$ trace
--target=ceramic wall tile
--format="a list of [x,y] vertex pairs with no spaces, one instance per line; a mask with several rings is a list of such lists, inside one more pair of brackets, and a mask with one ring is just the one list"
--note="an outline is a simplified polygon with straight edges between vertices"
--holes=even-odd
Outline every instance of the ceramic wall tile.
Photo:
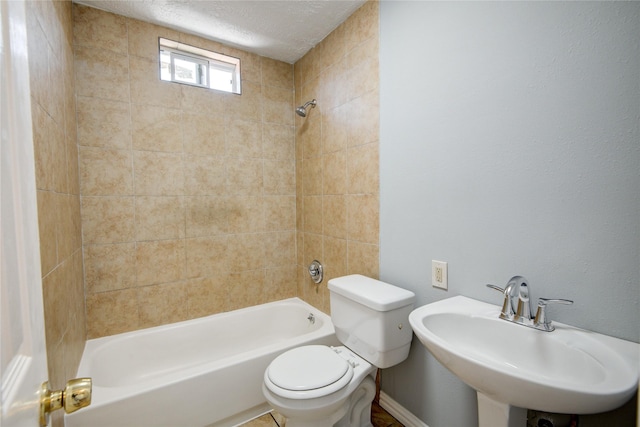
[[315,90],[320,98],[323,99],[322,108],[323,114],[327,110],[339,107],[352,97],[351,78],[352,70],[348,68],[346,58],[342,58],[340,61],[324,69],[318,77],[318,86]]
[[272,196],[264,198],[265,231],[276,231],[295,230],[296,226],[296,196],[288,196]]
[[378,278],[379,229],[379,164],[378,157],[379,123],[378,2],[372,1],[366,3],[328,36],[294,65],[294,77],[295,99],[298,104],[316,97],[318,105],[306,119],[296,118],[296,221],[299,232],[297,237],[298,293],[311,303],[322,309],[329,309],[329,297],[326,283],[317,286],[309,280],[306,268],[313,259],[320,259],[323,263],[327,280],[346,274],[357,273]]
[[133,173],[131,153],[129,150],[117,150],[89,147],[80,147],[79,156],[80,187],[83,195],[92,196],[102,196],[129,195],[133,194]]
[[125,197],[82,197],[82,224],[83,240],[84,244],[129,242],[134,241],[135,235],[135,212],[134,197],[129,196]]
[[345,42],[345,25],[341,24],[323,40],[317,45],[318,49],[317,56],[319,57],[320,69],[322,70],[340,61],[345,54],[346,47]]
[[243,118],[241,119],[258,121],[262,120],[262,86],[258,84],[246,81],[242,85],[242,95],[231,94],[225,98],[225,113],[232,117]]
[[185,271],[186,263],[185,240],[157,240],[155,241],[138,241],[136,244],[136,285],[141,286],[178,281],[187,277]]
[[64,262],[59,265],[47,275],[43,277],[42,285],[43,293],[43,299],[46,299],[48,303],[44,306],[44,316],[45,322],[48,326],[45,330],[47,341],[52,344],[59,343],[62,339],[67,327],[66,322],[66,314],[69,309],[69,299],[65,297],[59,288],[64,281],[68,276],[68,270],[71,266],[71,262]]
[[184,198],[181,196],[139,196],[135,198],[135,217],[136,241],[145,241],[163,239],[176,239],[185,237],[185,213]]
[[135,243],[129,243],[108,244],[90,245],[85,245],[84,250],[85,284],[87,295],[91,295],[97,293],[129,288],[135,286]]
[[[34,2],[26,5],[34,7],[28,7],[27,19],[28,43],[28,50],[30,54],[28,55],[29,65],[29,75],[31,94],[34,104],[45,110],[49,110],[52,102],[52,94],[50,90],[49,55],[48,51],[51,49],[45,33],[40,22]],[[38,130],[39,126],[34,126],[34,132]],[[33,108],[32,115],[37,111]],[[58,47],[62,50],[62,46]]]
[[40,259],[42,274],[46,275],[58,264],[57,247],[57,228],[56,197],[55,193],[42,190],[37,191],[38,218],[40,249]]
[[138,300],[135,288],[120,290],[87,295],[86,299],[87,321],[87,339],[95,338],[139,329]]
[[182,159],[183,153],[170,153],[143,151],[133,151],[133,160],[135,175],[135,188],[134,190],[136,195],[162,195],[167,196],[174,195],[176,196],[184,194],[184,168]]
[[264,303],[265,301],[264,294],[265,272],[264,268],[263,269],[250,270],[233,272],[228,275],[227,300],[227,306],[228,310],[232,310]]
[[297,279],[296,272],[297,268],[293,262],[290,265],[267,269],[266,272],[264,286],[264,298],[266,302],[276,301],[297,296]]
[[343,195],[336,195],[332,196],[323,196],[322,217],[324,235],[343,239],[347,239],[347,196]]
[[223,116],[216,114],[204,114],[184,112],[182,116],[183,123],[183,131],[184,151],[193,154],[211,156],[226,156],[225,147],[224,120]]
[[168,108],[180,108],[181,102],[181,85],[170,82],[160,81],[158,74],[158,61],[134,56],[129,56],[129,70],[131,93],[131,102],[140,105],[153,105]]
[[377,279],[379,276],[379,245],[362,243],[350,240],[348,243],[348,263],[347,274],[362,274]]
[[78,250],[81,246],[80,200],[77,195],[55,193],[56,205],[53,212],[57,214],[56,223],[56,236],[58,259],[61,260],[70,258],[74,252]]
[[[85,265],[93,283],[87,292],[87,334],[96,336],[203,315],[297,294],[328,311],[329,300],[326,285],[312,288],[303,274],[307,263],[327,253],[328,271],[337,276],[351,270],[377,275],[377,263],[366,259],[377,251],[377,161],[378,121],[377,2],[366,4],[294,66],[165,28],[95,10],[76,12],[84,27],[74,37],[76,92],[78,99],[78,133],[80,166]],[[156,57],[158,36],[240,57],[243,77],[242,95],[229,94],[158,80]],[[112,276],[105,273],[108,249],[119,255],[135,250],[135,274],[127,280],[131,267],[125,265]],[[121,323],[109,324],[103,318],[107,305],[119,303],[128,297],[130,312]],[[293,114],[295,106],[316,97],[319,105],[303,119]],[[71,180],[44,176],[45,185],[73,187]],[[121,165],[105,175],[89,173],[91,164],[103,168],[110,164]],[[367,223],[350,224],[357,216],[349,209],[362,209]],[[164,302],[184,305],[186,311],[163,307]],[[124,19],[127,35],[114,41]],[[101,150],[111,155],[99,160],[90,150]],[[56,155],[46,146],[44,163]],[[105,34],[93,35],[92,28],[105,28]],[[132,299],[129,287],[131,282],[138,287]],[[63,227],[76,228],[70,221]]]
[[[306,159],[313,158],[319,158],[322,154],[322,122],[320,114],[316,112],[311,113],[312,109],[302,123],[296,127],[296,143],[301,143],[302,153],[302,157]],[[302,98],[305,99],[310,100],[310,98]]]
[[131,120],[130,103],[121,101],[113,101],[89,97],[78,96],[77,102],[78,144],[82,146],[86,146],[99,147],[111,149],[131,149]]
[[323,177],[322,182],[324,195],[334,195],[345,194],[347,191],[347,154],[346,150],[342,150],[329,153],[323,156],[322,160],[323,164]]
[[373,142],[348,149],[348,163],[347,167],[348,173],[348,193],[353,194],[376,194],[379,190],[379,143]]
[[295,159],[295,130],[293,126],[277,124],[275,123],[263,123],[263,154],[265,159],[274,159],[294,161]]
[[226,301],[227,297],[228,279],[226,274],[215,274],[207,277],[194,279],[187,281],[187,293],[189,317],[194,318],[205,316],[225,311],[227,305]]
[[307,233],[322,234],[323,228],[323,196],[306,196],[304,199],[304,231]]
[[[42,283],[49,380],[53,387],[62,387],[69,377],[67,373],[76,371],[84,346],[86,336],[81,241],[82,243],[80,212],[75,104],[74,57],[72,46],[73,23],[71,2],[38,1],[25,3],[26,13],[29,67],[36,178]],[[53,427],[64,426],[64,418],[56,415],[53,419]]]
[[226,199],[226,208],[228,223],[228,232],[234,234],[263,232],[265,229],[264,198],[261,196],[231,196]]
[[225,103],[227,98],[235,96],[235,95],[213,90],[204,90],[200,88],[187,85],[181,85],[181,96],[180,100],[181,109],[185,112],[189,112],[203,114],[223,114],[225,111]]
[[247,158],[259,158],[263,157],[262,148],[262,122],[245,120],[240,118],[231,118],[226,121],[225,128],[225,139],[226,155],[230,157]]
[[294,265],[295,261],[295,233],[292,231],[286,231],[282,232],[272,232],[265,235],[264,245],[265,249],[265,264],[267,268],[276,268]]
[[185,194],[189,196],[221,196],[226,194],[226,168],[224,158],[209,156],[200,156],[189,153],[184,155],[185,189]]
[[374,244],[378,244],[379,236],[379,200],[377,195],[347,195],[347,202],[348,228],[348,239]]
[[349,112],[348,106],[340,105],[340,106],[326,110],[325,114],[323,114],[322,129],[322,150],[324,154],[330,153],[344,149],[347,145],[349,118],[350,110]]
[[303,190],[305,196],[314,195],[322,195],[323,189],[323,164],[321,158],[312,158],[310,159],[306,159],[302,161],[302,166]]
[[76,45],[75,54],[76,95],[120,101],[129,101],[129,64],[128,55],[108,50]]
[[227,161],[227,193],[230,195],[258,195],[262,194],[263,190],[264,175],[263,170],[263,159],[243,158],[238,159],[230,157]]
[[378,21],[379,6],[378,1],[369,0],[366,3],[345,21],[345,40],[347,52],[351,50],[360,44],[370,39],[378,37],[378,31],[379,19]]
[[284,88],[268,86],[265,86],[263,90],[263,122],[290,125],[294,125],[294,111],[292,111],[291,105],[293,101],[293,92],[291,88]]
[[144,304],[139,305],[139,326],[143,328],[157,325],[177,322],[188,319],[188,283],[181,282],[141,287],[137,289],[137,297],[139,301],[144,301]]
[[294,195],[296,190],[295,165],[294,161],[288,160],[264,160],[263,167],[263,180],[264,186],[263,190],[265,195]]
[[325,249],[324,264],[325,268],[324,272],[326,281],[330,280],[334,278],[343,276],[347,274],[347,240],[345,239],[326,236],[325,235],[323,243]]
[[127,32],[127,19],[122,16],[98,10],[94,8],[81,5],[77,5],[73,10],[73,28],[74,44],[92,48],[104,49],[113,51],[119,53],[128,53]]
[[228,261],[230,257],[228,249],[228,243],[229,237],[226,235],[211,236],[186,239],[186,252],[187,278],[208,277],[227,273],[229,270]]
[[64,129],[56,123],[50,115],[48,111],[39,104],[34,104],[32,108],[32,115],[34,125],[33,136],[36,176],[36,185],[38,189],[53,191],[60,193],[67,193],[66,145]]
[[354,99],[347,104],[350,111],[347,143],[350,147],[380,140],[379,139],[379,104],[378,91],[376,90]]
[[232,208],[227,197],[207,196],[199,196],[195,197],[185,197],[186,238],[225,234],[229,232],[230,225],[229,225]]
[[177,40],[180,34],[174,30],[141,21],[134,19],[127,19],[127,26],[128,34],[124,41],[128,41],[128,51],[130,55],[141,57],[154,61],[157,57],[159,48],[159,37],[165,38],[171,40]]
[[183,116],[181,110],[155,106],[143,106],[133,105],[131,113],[132,137],[132,146],[134,150],[160,151],[171,152],[183,152]]
[[49,113],[53,119],[59,126],[64,127],[65,83],[65,73],[70,72],[74,68],[65,69],[65,58],[61,57],[50,48],[48,52],[49,57],[48,61],[49,65],[49,76],[50,86],[48,90],[51,92],[51,105],[50,103]]
[[262,57],[260,58],[262,70],[262,86],[273,86],[283,88],[288,90],[292,90],[293,74],[293,65],[272,59],[270,58]]
[[[185,315],[192,317],[229,309],[229,305],[249,305],[251,298],[231,297],[222,305],[209,298],[207,304],[196,304],[198,289],[228,275],[231,270],[243,272],[257,264],[264,278],[264,245],[258,233],[292,230],[295,225],[295,150],[293,121],[293,66],[232,48],[196,36],[77,5],[76,18],[79,28],[74,41],[77,86],[83,210],[88,296],[123,290],[130,286],[153,286],[184,281],[188,301],[194,307]],[[158,80],[157,70],[158,36],[241,58],[242,96]],[[137,321],[131,320],[130,329],[171,321],[177,316],[166,316],[146,304],[154,305],[156,295],[164,295],[171,301],[171,292],[154,292],[150,289],[136,293]],[[135,263],[134,272],[129,262],[116,269],[105,257],[122,258],[126,252]],[[286,239],[287,248],[278,246],[283,254],[295,253],[295,239]],[[232,288],[243,296],[246,292],[240,286],[229,288],[227,279],[221,279],[226,293]],[[49,145],[45,145],[43,165],[54,155]],[[44,175],[43,185],[54,186],[55,177]],[[229,262],[229,247],[240,261]],[[92,75],[93,68],[101,68],[102,76]],[[110,84],[118,82],[121,86],[112,90]],[[268,216],[265,210],[267,198],[270,202]],[[104,28],[104,34],[95,34],[98,28]],[[94,197],[124,195],[135,197]],[[289,212],[274,212],[281,207]],[[39,67],[48,70],[48,62]],[[95,300],[106,304],[110,299]]]
[[249,234],[235,234],[229,235],[227,248],[228,256],[228,267],[230,272],[235,273],[250,270],[261,270],[266,267],[265,254],[265,237],[264,233],[253,233]]

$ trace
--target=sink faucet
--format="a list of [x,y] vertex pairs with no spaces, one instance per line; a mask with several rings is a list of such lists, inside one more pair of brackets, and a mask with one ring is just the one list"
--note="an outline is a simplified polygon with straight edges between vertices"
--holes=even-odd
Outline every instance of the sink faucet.
[[518,323],[524,323],[531,319],[531,304],[529,296],[529,287],[527,282],[525,278],[521,276],[514,276],[510,281],[510,283],[513,283],[516,288],[518,300],[517,303],[517,307],[515,315],[515,321]]
[[554,299],[540,298],[535,316],[532,315],[531,303],[529,293],[529,285],[526,279],[521,276],[514,276],[508,281],[507,285],[503,288],[490,284],[485,285],[488,287],[503,293],[504,297],[502,308],[499,317],[502,319],[536,329],[550,332],[556,329],[546,315],[546,306],[551,303],[555,303],[568,305],[573,304],[573,300],[561,299]]

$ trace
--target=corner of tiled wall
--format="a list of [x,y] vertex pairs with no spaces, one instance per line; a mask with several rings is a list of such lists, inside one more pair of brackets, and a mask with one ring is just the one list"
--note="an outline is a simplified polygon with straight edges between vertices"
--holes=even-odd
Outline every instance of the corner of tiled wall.
[[[47,51],[48,55],[31,55],[34,127],[37,161],[44,292],[52,370],[61,382],[76,370],[86,336],[96,337],[190,318],[297,295],[328,312],[328,299],[325,286],[315,293],[306,276],[307,258],[322,258],[329,277],[356,272],[378,277],[377,116],[377,2],[367,3],[294,67],[190,35],[68,2],[30,2],[30,51]],[[157,81],[155,59],[159,35],[240,57],[243,65],[243,97]],[[310,96],[318,98],[320,107],[305,121],[293,117],[294,95],[296,104]],[[63,297],[61,281],[69,285],[68,298]]]
[[[80,5],[74,5],[74,41],[81,187],[88,336],[97,337],[216,313],[296,295],[295,264],[295,155],[293,105],[293,66],[180,32]],[[240,58],[242,71],[242,96],[158,80],[158,36]]]
[[[27,1],[27,30],[37,192],[46,342],[49,371],[49,380],[52,388],[62,388],[67,380],[75,376],[86,340],[79,187],[76,136],[76,125],[72,41],[72,6],[70,1]],[[63,425],[62,417],[57,415],[53,417],[54,425]]]
[[[377,1],[368,1],[342,24],[294,65],[296,106],[315,98],[318,106],[311,110],[306,118],[296,117],[296,161],[298,294],[310,303],[326,311],[330,311],[327,283],[331,278],[356,273],[379,278],[379,81],[378,63],[379,5]],[[325,269],[325,280],[317,287],[311,280],[306,268],[315,259],[321,260]]]

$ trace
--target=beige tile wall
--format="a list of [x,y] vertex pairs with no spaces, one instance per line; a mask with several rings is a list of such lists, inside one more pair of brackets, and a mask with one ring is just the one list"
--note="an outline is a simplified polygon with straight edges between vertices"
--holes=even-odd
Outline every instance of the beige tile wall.
[[[79,5],[74,5],[74,46],[78,124],[79,161],[88,339],[191,318],[296,295],[296,206],[293,66],[183,33]],[[241,58],[243,95],[235,95],[158,80],[158,36]]]
[[[378,163],[379,115],[378,38],[379,32],[378,1],[370,1],[364,5],[313,49],[294,65],[296,106],[315,98],[318,104],[305,118],[296,118],[297,253],[299,294],[309,302],[329,312],[329,297],[326,285],[328,279],[347,274],[358,273],[377,278],[379,273],[379,170]],[[315,259],[321,260],[325,269],[325,280],[318,288],[310,279],[306,267]]]
[[[53,388],[60,388],[75,375],[85,342],[85,320],[79,187],[78,174],[72,40],[72,7],[69,1],[28,1],[27,6],[27,29],[37,191],[46,338],[50,383]],[[61,425],[63,419],[58,414],[54,418],[54,425]]]

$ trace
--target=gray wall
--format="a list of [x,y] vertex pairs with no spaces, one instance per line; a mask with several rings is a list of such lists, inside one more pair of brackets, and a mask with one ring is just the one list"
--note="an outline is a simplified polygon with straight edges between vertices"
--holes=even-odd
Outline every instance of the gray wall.
[[[484,286],[486,282],[503,286],[512,275],[521,274],[529,280],[534,301],[539,297],[575,299],[575,305],[550,308],[551,319],[629,340],[639,342],[640,252],[640,3],[524,3],[392,2],[383,1],[380,14],[381,124],[380,168],[381,178],[381,279],[415,291],[419,306],[459,294],[498,304],[502,296]],[[408,361],[383,373],[383,389],[431,427],[469,427],[477,424],[475,393],[438,364],[416,340]],[[449,262],[449,292],[430,287],[431,259]]]

